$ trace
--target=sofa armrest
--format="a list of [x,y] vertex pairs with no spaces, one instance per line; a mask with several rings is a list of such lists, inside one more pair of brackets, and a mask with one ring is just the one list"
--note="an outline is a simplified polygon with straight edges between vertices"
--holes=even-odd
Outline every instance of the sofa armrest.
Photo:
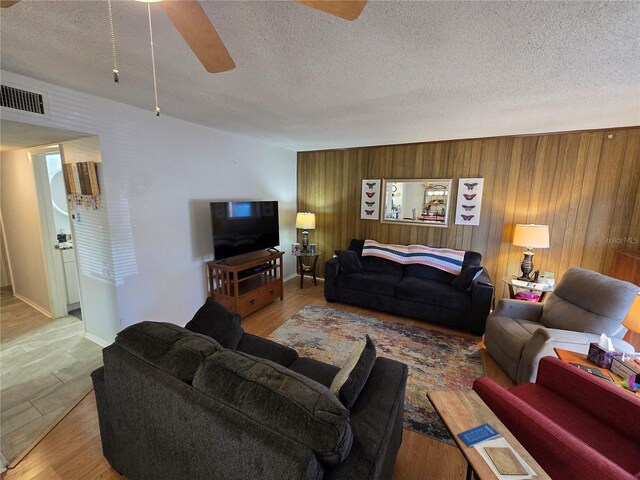
[[509,299],[501,299],[492,313],[492,315],[499,316],[521,319],[532,322],[539,322],[542,316],[543,304],[536,302],[527,302],[519,300]]
[[479,335],[484,334],[486,321],[491,309],[491,305],[494,292],[494,287],[488,274],[484,268],[481,274],[472,284],[471,289],[471,297],[472,301],[470,321],[468,327],[471,333]]
[[358,432],[350,454],[341,465],[332,468],[330,478],[334,480],[350,480],[354,479],[373,480],[391,479],[397,455],[402,442],[404,409],[408,369],[407,365],[392,359],[378,357],[366,383],[350,413],[350,420],[354,432]]
[[340,263],[338,258],[332,258],[325,263],[324,278],[324,295],[328,300],[335,299],[336,279],[340,273]]
[[280,344],[268,339],[264,338],[245,332],[242,337],[238,345],[237,350],[250,355],[272,361],[280,365],[287,367],[299,357],[297,351],[289,347]]
[[569,401],[620,432],[625,432],[630,439],[640,445],[640,399],[609,382],[604,381],[561,360],[548,356],[540,360],[536,384],[543,386]]
[[631,474],[577,438],[522,400],[485,376],[474,381],[473,388],[492,411],[542,467],[551,478],[574,478],[584,480],[594,480],[635,479]]

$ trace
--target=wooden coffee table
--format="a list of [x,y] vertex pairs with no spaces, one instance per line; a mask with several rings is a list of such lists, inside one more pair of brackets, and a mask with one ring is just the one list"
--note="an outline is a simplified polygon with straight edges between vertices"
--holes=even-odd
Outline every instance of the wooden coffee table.
[[470,479],[473,471],[477,479],[497,479],[490,467],[474,447],[467,447],[457,435],[464,431],[487,422],[505,438],[509,444],[525,461],[536,473],[536,480],[550,478],[540,466],[482,400],[473,390],[458,391],[429,392],[428,397],[454,439],[458,447],[467,460],[468,467],[467,472],[467,479]]

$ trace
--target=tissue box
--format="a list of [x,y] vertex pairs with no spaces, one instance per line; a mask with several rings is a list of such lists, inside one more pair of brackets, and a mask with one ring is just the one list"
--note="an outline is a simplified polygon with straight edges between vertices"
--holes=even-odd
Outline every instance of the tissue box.
[[609,369],[612,367],[612,363],[615,357],[622,357],[622,352],[618,352],[606,350],[596,343],[590,343],[589,349],[588,351],[587,360],[595,364],[599,367]]
[[615,373],[621,377],[626,379],[633,375],[640,374],[640,357],[628,354],[625,355],[625,359],[623,362],[621,355],[613,359],[613,361],[611,370]]

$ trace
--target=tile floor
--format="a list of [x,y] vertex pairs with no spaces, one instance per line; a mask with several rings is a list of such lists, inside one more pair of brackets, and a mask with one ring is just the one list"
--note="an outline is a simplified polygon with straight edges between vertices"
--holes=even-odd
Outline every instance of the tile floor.
[[12,295],[10,289],[2,288],[0,300],[0,450],[9,462],[16,458],[38,435],[56,420],[58,416],[74,403],[91,387],[90,372],[102,364],[101,347],[83,337],[83,323],[72,316],[56,319],[50,319]]

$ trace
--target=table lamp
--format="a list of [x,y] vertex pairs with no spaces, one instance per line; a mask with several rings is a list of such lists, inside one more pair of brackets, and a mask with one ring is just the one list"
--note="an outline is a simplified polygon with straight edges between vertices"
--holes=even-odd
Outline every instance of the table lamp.
[[531,281],[529,276],[533,269],[533,265],[532,258],[534,254],[532,248],[549,248],[549,233],[547,225],[523,224],[516,224],[513,239],[513,245],[518,246],[525,247],[524,256],[523,260],[521,264],[522,276],[517,278],[520,280]]
[[636,333],[640,333],[640,294],[638,294],[635,299],[624,320],[623,321],[623,325],[629,330]]
[[296,229],[302,229],[302,253],[308,253],[309,235],[308,230],[315,229],[316,222],[315,221],[315,214],[308,212],[298,212],[296,218]]

